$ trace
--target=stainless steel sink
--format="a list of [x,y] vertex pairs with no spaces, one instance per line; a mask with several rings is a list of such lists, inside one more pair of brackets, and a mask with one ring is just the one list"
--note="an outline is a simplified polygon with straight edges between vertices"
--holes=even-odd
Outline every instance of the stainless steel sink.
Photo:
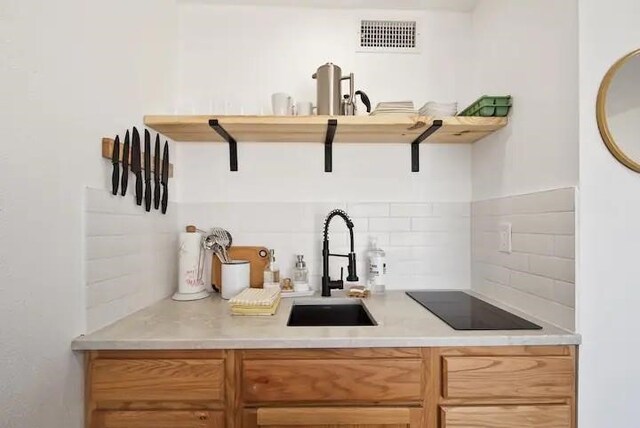
[[376,326],[377,324],[361,300],[329,298],[327,299],[318,299],[296,300],[292,306],[287,326]]

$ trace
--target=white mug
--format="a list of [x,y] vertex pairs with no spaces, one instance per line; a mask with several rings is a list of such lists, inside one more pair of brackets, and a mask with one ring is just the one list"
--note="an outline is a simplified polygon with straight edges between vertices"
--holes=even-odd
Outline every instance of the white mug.
[[312,115],[313,107],[311,102],[297,102],[296,105],[296,115],[301,116],[308,116]]
[[292,97],[285,93],[274,93],[272,96],[272,104],[273,114],[277,116],[286,116],[292,114],[292,101],[293,103]]
[[250,286],[250,265],[249,261],[241,260],[233,260],[233,261],[221,264],[221,297],[226,300],[228,300],[234,297],[242,291]]

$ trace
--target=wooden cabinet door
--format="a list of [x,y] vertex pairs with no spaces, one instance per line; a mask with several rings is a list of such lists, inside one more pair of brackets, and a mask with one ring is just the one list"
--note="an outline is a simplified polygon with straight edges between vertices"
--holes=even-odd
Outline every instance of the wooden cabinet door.
[[243,416],[243,428],[330,428],[417,428],[421,426],[422,409],[407,407],[378,407],[374,408],[358,407],[308,407],[304,408],[260,408],[256,410],[246,410]]
[[515,405],[511,406],[467,406],[463,407],[447,406],[441,408],[441,428],[567,428],[571,428],[571,408],[567,405]]
[[205,410],[201,411],[190,411],[95,411],[91,428],[224,428],[225,424],[223,412],[210,411]]

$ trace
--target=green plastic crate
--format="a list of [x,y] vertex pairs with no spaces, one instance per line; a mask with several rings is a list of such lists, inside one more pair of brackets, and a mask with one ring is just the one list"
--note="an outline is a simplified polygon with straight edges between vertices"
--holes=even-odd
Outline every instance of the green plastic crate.
[[507,116],[512,105],[512,100],[511,96],[488,96],[486,95],[481,97],[460,113],[459,116],[470,116],[493,117],[502,117]]

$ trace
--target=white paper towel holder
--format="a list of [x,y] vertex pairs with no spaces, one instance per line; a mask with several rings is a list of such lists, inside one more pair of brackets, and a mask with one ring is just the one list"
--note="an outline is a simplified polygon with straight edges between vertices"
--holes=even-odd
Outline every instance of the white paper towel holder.
[[176,301],[189,301],[202,299],[208,297],[211,293],[205,289],[205,290],[199,292],[193,293],[181,293],[177,291],[173,294],[172,299]]
[[[173,294],[172,299],[176,301],[190,301],[202,299],[208,297],[211,293],[205,289],[204,281],[201,286],[193,287],[192,285],[186,288],[180,280],[179,282],[178,290]],[[199,248],[198,269],[198,281],[201,281],[205,258],[204,249],[200,240]],[[186,226],[186,232],[190,234],[195,233],[199,234],[197,228],[192,225]]]

